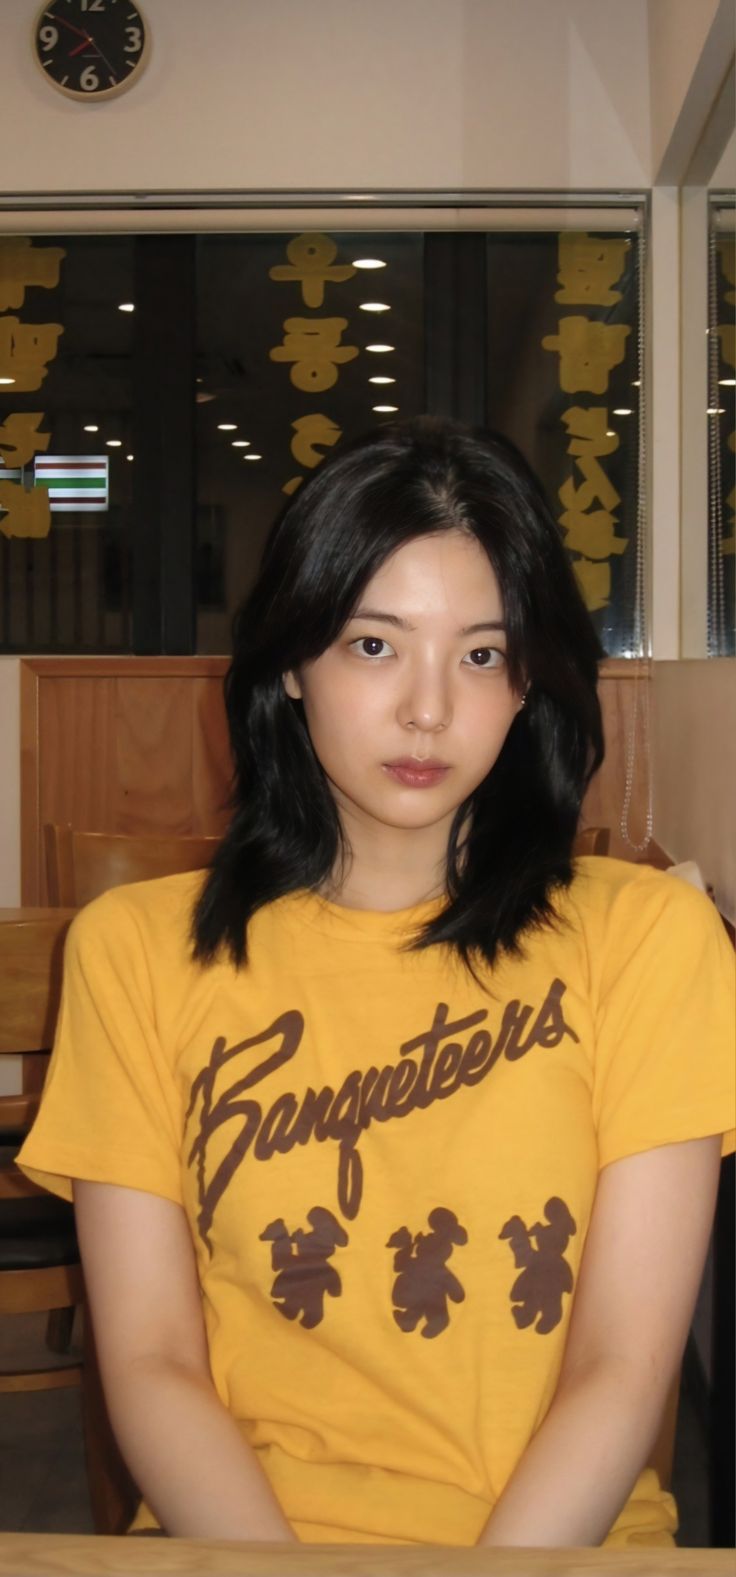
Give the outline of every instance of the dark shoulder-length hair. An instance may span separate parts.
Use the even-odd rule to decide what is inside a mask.
[[[522,956],[521,932],[558,922],[552,894],[572,881],[571,853],[583,795],[604,754],[596,668],[603,653],[541,487],[517,449],[503,437],[442,419],[426,417],[377,429],[332,453],[284,510],[268,538],[258,579],[235,617],[233,658],[224,686],[235,771],[232,818],[192,914],[193,955],[206,964],[224,947],[238,966],[246,960],[248,922],[260,907],[297,889],[320,889],[349,856],[329,785],[311,744],[301,702],[287,698],[281,675],[319,657],[338,638],[368,583],[388,557],[409,540],[454,528],[472,533],[489,558],[501,592],[506,624],[509,681],[519,691],[529,685],[527,704],[517,713],[494,767],[455,814],[447,851],[445,907],[411,940],[413,948],[448,943],[467,965],[494,961],[501,949]]]

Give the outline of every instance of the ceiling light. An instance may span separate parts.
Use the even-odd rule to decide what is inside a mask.
[[[383,385],[396,383],[396,379],[390,376],[385,376],[377,375],[369,378],[369,382],[372,384],[378,384]]]
[[[134,456],[132,453],[126,455],[126,460],[130,462],[134,461]]]
[[[119,303],[118,308],[121,312],[132,313],[135,309],[135,303],[130,302]]]
[[[723,386],[732,387],[736,386],[736,379],[732,378],[723,378],[718,380],[719,386]]]
[[[615,430],[607,429],[606,436],[610,438],[617,436]]]
[[[251,452],[243,457],[246,461],[257,461],[262,459],[262,455],[258,453]]]
[[[376,313],[381,313],[390,310],[390,308],[388,304],[377,302],[366,302],[364,303],[360,303],[360,310]]]
[[[246,440],[235,440],[231,442],[233,447],[250,447],[250,441]]]
[[[106,445],[110,447],[122,447],[122,441],[116,439],[106,440]]]
[[[90,433],[99,431],[99,427],[95,424],[86,424],[83,430]]]
[[[383,268],[387,266],[384,261],[368,257],[369,258],[354,259],[353,264],[354,268],[370,270]]]
[[[380,353],[391,352],[395,350],[395,346],[387,344],[378,343],[374,344],[370,344],[365,347],[366,351],[374,353]]]
[[[372,408],[374,412],[381,413],[390,413],[397,412],[399,408],[394,405],[376,405]]]
[[[225,431],[229,431],[236,430],[237,424],[225,422],[218,424],[218,430]]]
[[[0,385],[11,385],[15,383],[15,379],[11,377],[0,377]]]
[[[627,416],[633,414],[632,409],[628,408],[614,408],[613,414],[619,416]]]
[[[642,380],[638,379],[636,380],[632,380],[632,386],[637,388],[641,386],[641,381]]]
[[[707,414],[712,416],[720,414],[725,414],[725,408],[719,407],[708,407],[707,410]]]

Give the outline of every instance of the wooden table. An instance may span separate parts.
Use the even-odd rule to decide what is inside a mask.
[[[0,1535],[0,1577],[137,1577],[167,1573],[172,1577],[595,1577],[607,1573],[627,1577],[665,1577],[671,1573],[684,1577],[734,1577],[736,1558],[732,1550],[662,1549],[481,1550],[474,1548],[307,1545],[243,1544],[221,1541],[147,1538],[124,1538],[23,1533]]]

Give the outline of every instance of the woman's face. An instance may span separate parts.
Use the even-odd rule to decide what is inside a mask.
[[[302,701],[310,736],[349,836],[361,828],[414,829],[435,827],[446,843],[454,813],[494,766],[522,699],[509,685],[505,657],[504,611],[497,582],[488,558],[474,537],[457,529],[411,541],[392,554],[366,586],[356,614],[322,656],[283,676],[288,696]]]

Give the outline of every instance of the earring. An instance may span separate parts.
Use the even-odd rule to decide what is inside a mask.
[[[521,699],[520,706],[522,707],[526,705],[527,700],[530,686],[524,693]]]

